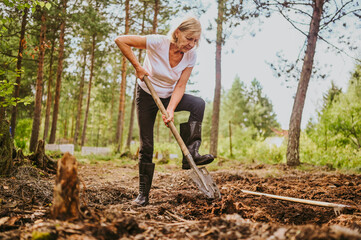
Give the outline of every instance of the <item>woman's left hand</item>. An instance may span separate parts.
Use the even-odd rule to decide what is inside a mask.
[[[163,122],[164,122],[167,127],[169,127],[168,124],[170,122],[174,120],[174,111],[167,109],[168,117],[167,119],[165,115],[162,115]]]

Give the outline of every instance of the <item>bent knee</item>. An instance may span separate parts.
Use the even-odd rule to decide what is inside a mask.
[[[205,104],[206,104],[204,100],[202,98],[198,97],[197,96],[195,104],[201,109],[205,109]]]

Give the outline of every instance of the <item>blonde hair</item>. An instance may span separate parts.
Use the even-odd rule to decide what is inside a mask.
[[[176,43],[178,40],[176,36],[176,31],[178,30],[183,33],[188,33],[191,35],[200,35],[202,30],[201,25],[198,19],[194,17],[188,17],[184,19],[175,30],[171,33],[170,40],[172,43]],[[199,42],[196,43],[197,47]]]

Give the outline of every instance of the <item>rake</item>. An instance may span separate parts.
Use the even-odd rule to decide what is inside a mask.
[[[276,199],[290,201],[295,202],[312,205],[325,207],[329,207],[333,208],[334,211],[336,216],[340,215],[342,210],[345,208],[349,208],[353,207],[349,205],[338,204],[326,202],[310,200],[307,200],[298,198],[288,197],[270,194],[263,193],[250,191],[246,190],[241,190],[243,193],[261,196],[263,196]]]

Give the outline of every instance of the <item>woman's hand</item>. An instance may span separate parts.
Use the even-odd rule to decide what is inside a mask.
[[[136,74],[137,78],[139,78],[142,82],[144,77],[145,76],[149,76],[149,74],[143,67],[139,66],[135,68],[136,72]]]
[[[163,121],[167,127],[169,127],[168,124],[170,122],[174,120],[174,111],[170,109],[167,108],[168,117],[167,119],[165,115],[162,115],[162,117]]]

